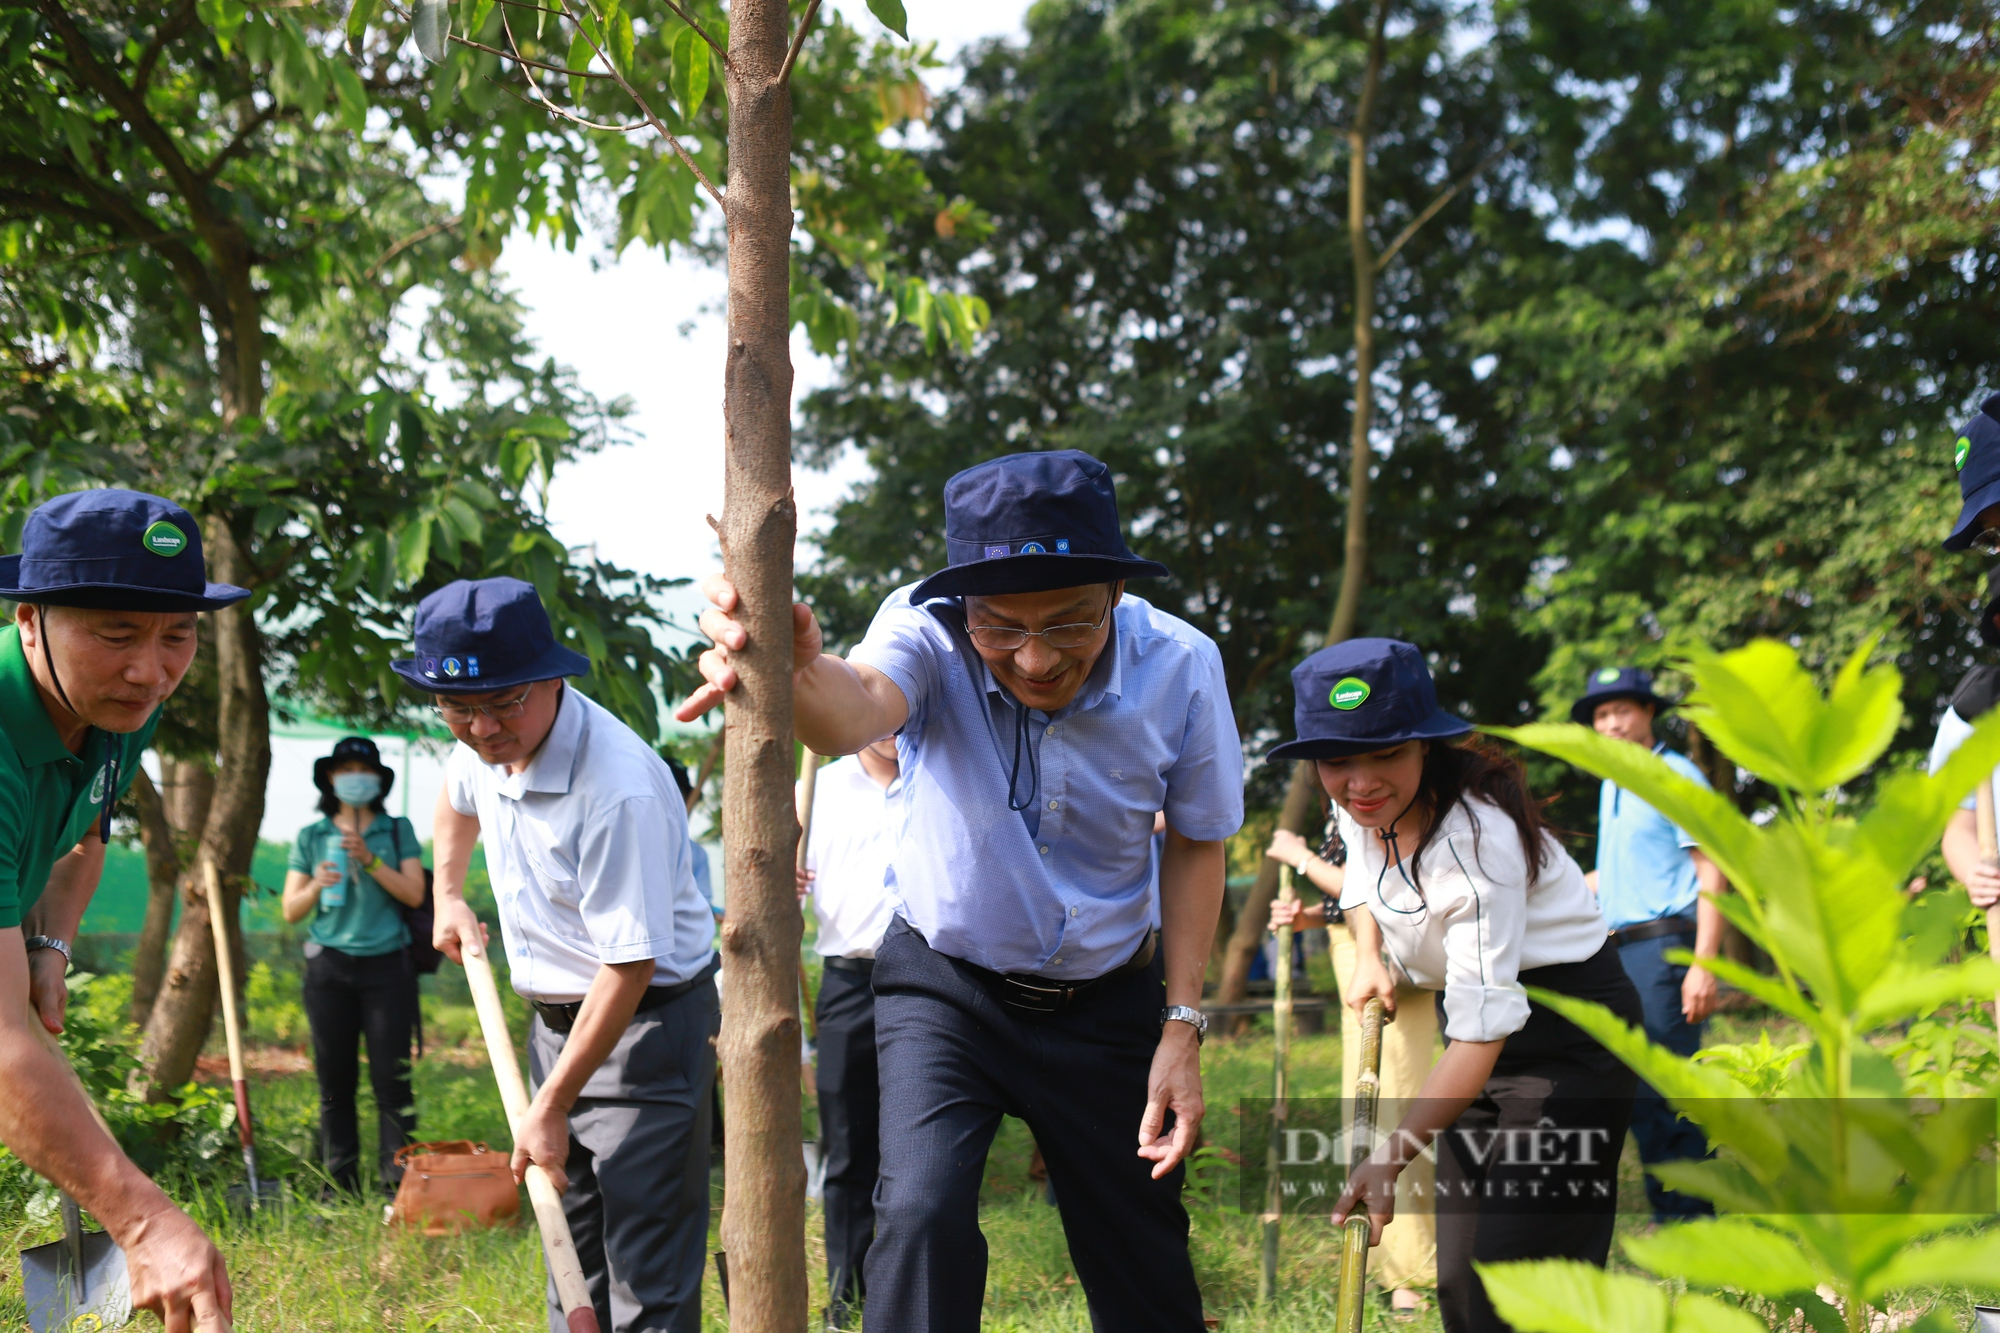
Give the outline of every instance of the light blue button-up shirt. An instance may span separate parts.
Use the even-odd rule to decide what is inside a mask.
[[[1243,822],[1243,759],[1216,645],[1195,628],[1128,593],[1114,613],[1114,636],[1076,697],[1053,715],[1030,709],[1039,777],[1031,820],[1008,807],[1018,705],[990,673],[966,634],[961,602],[944,598],[912,606],[907,587],[890,595],[850,660],[884,671],[908,699],[911,714],[897,739],[904,793],[887,883],[901,913],[938,951],[992,970],[1073,981],[1099,976],[1126,962],[1141,946],[1154,919],[1156,889],[1151,853],[1152,818],[1164,809],[1170,827],[1192,840],[1223,840]],[[1030,788],[1025,754],[1015,789],[1017,802]]]
[[[1641,799],[1606,779],[1601,786],[1597,859],[1599,901],[1610,926],[1614,930],[1668,916],[1693,915],[1699,898],[1699,879],[1689,850],[1696,846],[1694,840]],[[1679,774],[1705,788],[1711,787],[1706,775],[1689,759],[1657,742],[1652,751]]]

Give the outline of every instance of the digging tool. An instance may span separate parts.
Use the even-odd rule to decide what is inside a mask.
[[[22,1250],[20,1256],[29,1326],[33,1333],[88,1333],[125,1326],[133,1317],[125,1252],[104,1231],[83,1232],[80,1205],[65,1192],[60,1196],[64,1239]],[[31,1009],[28,1022],[62,1066],[105,1133],[111,1133],[60,1046]]]
[[[1261,1304],[1275,1299],[1282,1196],[1280,1176],[1282,1139],[1288,1120],[1288,1053],[1292,1013],[1292,972],[1293,926],[1287,925],[1276,930],[1276,958],[1273,1012],[1273,1101],[1271,1135],[1267,1152],[1267,1197],[1263,1223],[1263,1248],[1258,1300]],[[1290,904],[1297,901],[1291,866],[1280,868],[1278,901]]]
[[[530,1163],[525,1180],[543,1244],[544,1253],[570,1333],[602,1333],[556,1186],[544,1167]],[[489,961],[476,946],[466,945],[460,952],[490,1061],[513,1134],[517,1136],[530,1104]]]
[[[1983,864],[1990,868],[2000,868],[2000,831],[1996,830],[1995,798],[1991,775],[1982,776],[1975,790],[1975,824],[1980,857]],[[2000,962],[2000,903],[1987,909],[1989,950],[1996,962]],[[1996,1018],[2000,1020],[2000,997],[1996,997]]]
[[[279,1197],[280,1182],[260,1179],[257,1168],[253,1122],[249,1100],[234,972],[234,960],[224,916],[224,901],[220,874],[213,861],[202,861],[216,958],[224,1027],[237,1120],[239,1143],[246,1170],[246,1183],[241,1187],[231,1186],[228,1194],[232,1202],[240,1201],[255,1212],[263,1202]]]
[[[1361,1066],[1353,1093],[1354,1109],[1349,1154],[1349,1173],[1359,1169],[1373,1150],[1379,1097],[1379,1074],[1385,1007],[1379,998],[1368,999],[1361,1016]],[[1361,1333],[1366,1269],[1370,1232],[1370,1214],[1365,1198],[1345,1222],[1337,1292],[1335,1333]]]

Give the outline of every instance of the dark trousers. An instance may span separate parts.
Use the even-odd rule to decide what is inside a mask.
[[[843,1316],[847,1307],[859,1305],[864,1292],[863,1267],[875,1230],[873,1198],[880,1159],[878,1128],[880,1097],[877,1062],[875,1000],[869,972],[826,967],[815,1005],[818,1102],[822,1159],[825,1165],[823,1190],[827,1277],[831,1312]]]
[[[1031,1015],[1002,1005],[990,988],[990,974],[935,951],[899,917],[879,947],[873,975],[881,1094],[881,1164],[875,1199],[876,1236],[866,1261],[866,1333],[974,1333],[980,1327],[988,1250],[978,1224],[978,1197],[987,1154],[1003,1113],[1024,1119],[1044,1153],[1076,1271],[1098,1333],[1201,1333],[1202,1310],[1188,1249],[1189,1220],[1180,1200],[1182,1169],[1156,1181],[1135,1150],[1164,998],[1161,964],[1109,982],[1080,997],[1059,1015]]]
[[[659,1007],[636,1014],[611,1053],[586,1084],[570,1113],[569,1186],[562,1201],[600,1326],[607,1333],[698,1333],[709,1214],[710,1111],[718,1001],[715,984],[710,979]],[[555,1066],[568,1036],[552,1032],[538,1015],[529,1028],[530,1078],[537,1088]],[[547,1291],[551,1333],[568,1333],[552,1280]]]
[[[1603,1266],[1608,1257],[1616,1215],[1618,1165],[1629,1123],[1636,1076],[1592,1038],[1550,1010],[1534,1004],[1526,1027],[1509,1037],[1481,1095],[1440,1139],[1437,1151],[1438,1298],[1446,1333],[1508,1333],[1472,1267],[1476,1263],[1567,1257]],[[1521,984],[1597,1001],[1634,1025],[1642,1019],[1639,1001],[1609,942],[1590,961],[1522,971]]]
[[[323,1168],[338,1187],[358,1192],[360,1145],[356,1101],[360,1044],[365,1037],[378,1118],[378,1176],[383,1189],[393,1192],[401,1173],[394,1163],[396,1150],[413,1139],[416,1120],[409,1065],[418,1017],[418,981],[404,951],[367,958],[324,947],[307,962],[302,998],[311,1032],[320,1097],[320,1155]]]
[[[1687,1023],[1681,1008],[1681,989],[1687,966],[1666,961],[1667,950],[1694,948],[1692,932],[1635,942],[1619,947],[1620,963],[1640,995],[1646,1033],[1653,1042],[1685,1057],[1699,1051],[1704,1025]],[[1641,1081],[1634,1104],[1632,1131],[1642,1162],[1649,1166],[1659,1162],[1706,1159],[1710,1148],[1700,1127],[1680,1117],[1651,1086]],[[1713,1215],[1713,1205],[1707,1200],[1668,1189],[1649,1173],[1646,1177],[1647,1196],[1657,1221]]]

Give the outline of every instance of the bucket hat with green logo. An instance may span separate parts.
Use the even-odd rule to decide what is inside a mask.
[[[109,610],[163,612],[218,610],[250,597],[250,590],[207,581],[199,529],[190,513],[164,498],[123,489],[93,489],[58,496],[37,507],[25,520],[21,554],[0,556],[0,599],[38,604]]]
[[[2000,501],[2000,393],[1987,397],[1981,407],[1952,440],[1952,458],[1961,489],[1962,503],[1960,515],[1942,544],[1947,551],[1962,551],[1976,546],[1986,554],[2000,553],[2000,541],[1983,535],[1978,521],[1980,514]]]
[[[1591,673],[1585,694],[1572,705],[1571,714],[1573,722],[1591,727],[1597,706],[1614,699],[1630,699],[1653,705],[1656,714],[1672,707],[1674,702],[1655,693],[1651,673],[1643,668],[1605,666]]]
[[[1472,723],[1439,707],[1431,674],[1421,652],[1412,644],[1388,639],[1353,639],[1318,651],[1294,669],[1296,739],[1275,746],[1267,756],[1272,760],[1336,758],[1386,749],[1413,739],[1447,739],[1472,731]]]

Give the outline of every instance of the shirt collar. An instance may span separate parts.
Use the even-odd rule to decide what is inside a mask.
[[[557,716],[547,737],[521,773],[513,774],[501,769],[501,793],[516,798],[528,792],[563,794],[569,792],[584,726],[583,707],[573,688],[565,682]]]
[[[79,759],[63,743],[52,722],[29,667],[17,624],[0,633],[0,718],[4,718],[7,735],[24,766],[39,766],[61,761]]]

